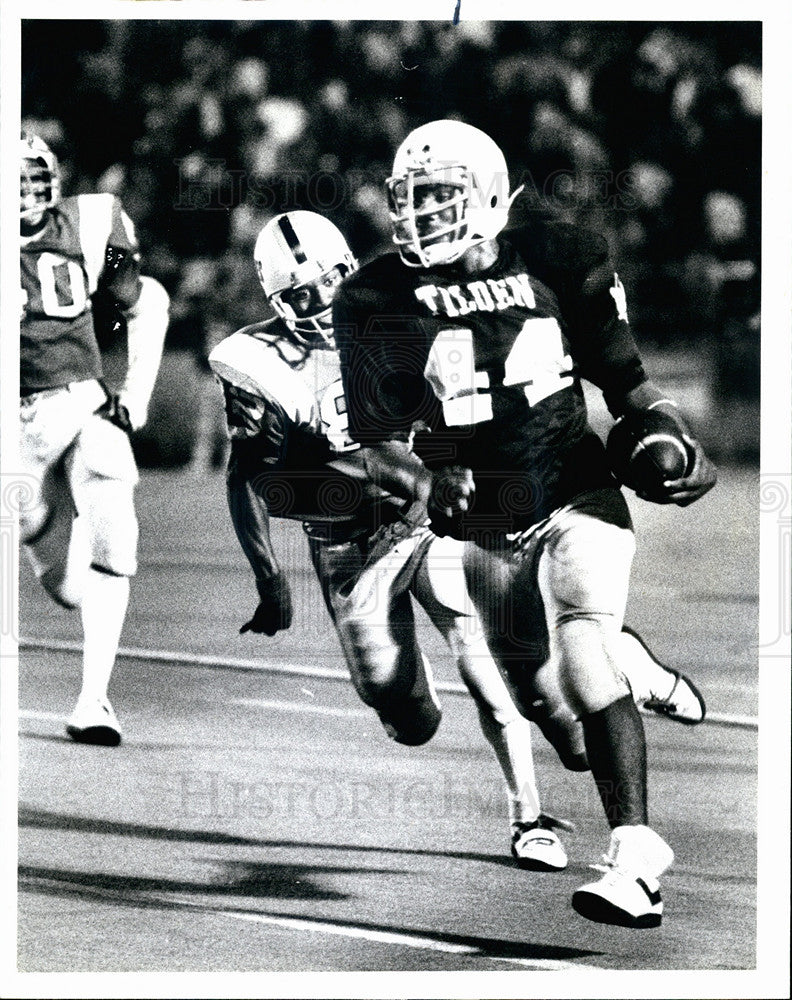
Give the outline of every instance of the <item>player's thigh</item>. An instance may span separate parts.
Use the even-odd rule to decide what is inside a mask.
[[[347,595],[355,583],[363,564],[363,559],[360,547],[354,541],[336,542],[309,534],[307,538],[311,561],[318,580],[326,607],[334,623],[336,623],[340,609],[342,613]]]
[[[119,428],[100,417],[92,416],[84,425],[76,442],[67,467],[76,508],[79,515],[83,517],[92,551],[92,562],[101,568],[117,575],[134,575],[136,568],[138,526],[134,506],[134,490],[138,480],[138,473],[128,436]]]
[[[40,534],[59,512],[67,522],[73,517],[74,509],[70,483],[66,471],[65,459],[81,427],[83,414],[76,410],[67,389],[52,393],[38,394],[23,399],[20,409],[19,456],[20,468],[18,501],[21,538],[25,543]]]
[[[635,548],[634,533],[629,529],[572,509],[560,516],[546,537],[538,565],[538,580],[551,631],[564,619],[577,616],[608,616],[621,622],[626,604],[631,566]]]

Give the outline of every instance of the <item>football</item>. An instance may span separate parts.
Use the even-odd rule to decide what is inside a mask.
[[[689,472],[692,456],[676,421],[668,415],[658,410],[647,410],[639,414],[620,417],[612,427],[607,440],[607,451],[611,469],[622,484],[649,498],[662,495],[665,481],[680,479]]]

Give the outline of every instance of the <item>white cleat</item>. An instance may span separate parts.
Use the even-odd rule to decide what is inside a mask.
[[[512,823],[512,835],[511,852],[520,869],[535,871],[561,871],[567,867],[568,861],[564,847],[556,833],[554,828],[572,830],[571,824],[554,818],[545,814],[541,814],[534,822]]]
[[[590,867],[604,873],[599,880],[583,886],[573,894],[572,904],[577,913],[592,921],[637,929],[659,927],[662,920],[663,907],[658,878],[672,863],[674,856],[670,846],[648,826],[619,826],[612,831],[609,849],[601,862]]]
[[[634,630],[626,626],[622,628],[621,639],[623,654],[630,665],[627,678],[639,708],[689,726],[700,724],[706,716],[706,706],[702,695],[690,679],[680,672],[661,663],[654,655],[643,640]]]
[[[91,701],[79,700],[66,726],[66,732],[71,739],[79,743],[115,747],[121,742],[121,730],[120,725],[112,707],[107,699],[96,699]]]

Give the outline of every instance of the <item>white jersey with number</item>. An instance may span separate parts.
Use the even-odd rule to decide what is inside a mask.
[[[356,453],[360,447],[349,438],[345,402],[337,353],[331,348],[306,348],[292,340],[278,319],[245,327],[222,341],[209,355],[209,365],[224,385],[227,401],[228,432],[231,439],[253,438],[266,429],[264,425],[274,408],[290,427],[289,455],[285,462],[292,470],[300,467],[299,442],[310,443],[316,447],[306,447],[306,471],[317,471],[317,455],[330,468],[358,478],[363,476],[362,462]]]

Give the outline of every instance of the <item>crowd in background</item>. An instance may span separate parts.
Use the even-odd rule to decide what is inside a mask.
[[[390,248],[383,184],[395,148],[411,128],[427,120],[454,116],[485,129],[503,148],[515,183],[526,184],[518,212],[549,210],[605,232],[631,301],[631,321],[640,339],[660,347],[699,340],[714,345],[721,391],[746,395],[758,391],[758,309],[761,154],[761,39],[759,23],[462,22],[26,21],[23,26],[23,118],[31,121],[62,158],[66,193],[101,190],[119,193],[139,230],[147,271],[161,279],[174,298],[170,344],[205,352],[208,343],[267,313],[250,258],[256,233],[274,213],[299,207],[323,211],[343,230],[361,261]]]

